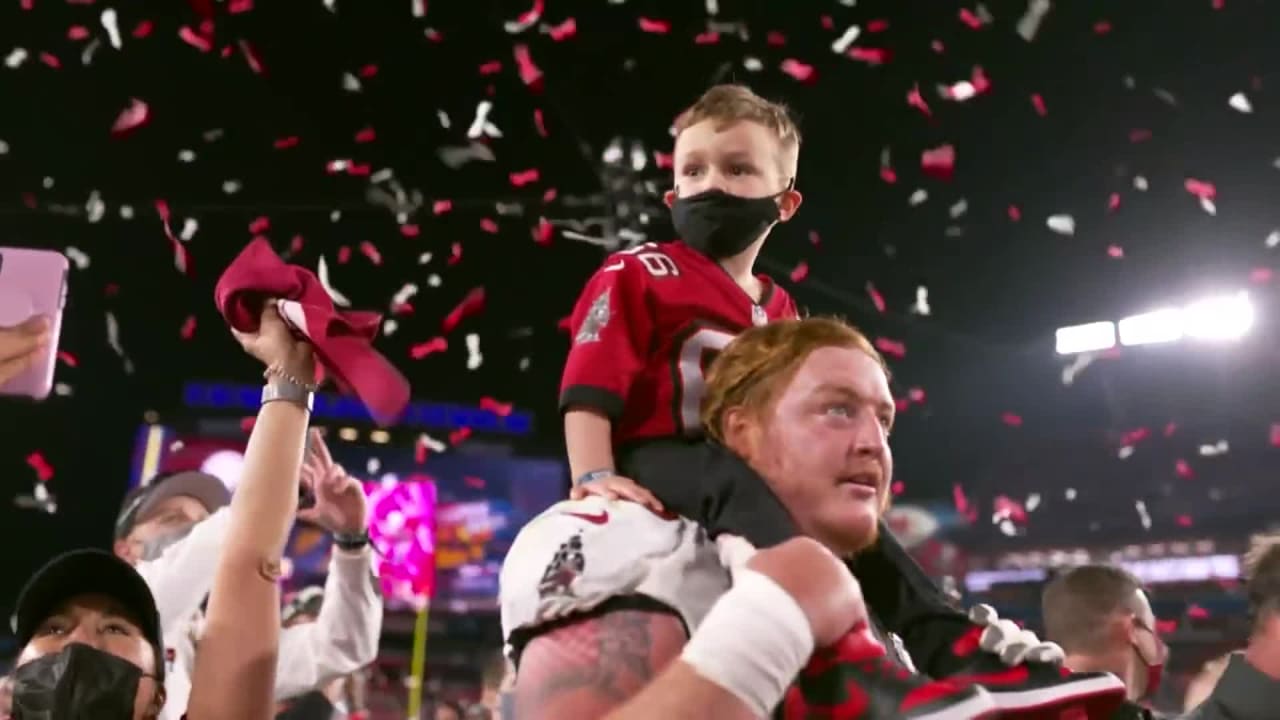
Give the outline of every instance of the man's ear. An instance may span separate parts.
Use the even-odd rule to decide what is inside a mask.
[[[675,188],[664,192],[663,195],[663,203],[669,208],[671,208],[677,196]]]
[[[139,561],[135,555],[134,548],[127,538],[116,539],[113,545],[113,551],[115,555],[131,564],[135,564]]]
[[[753,450],[756,440],[756,424],[751,413],[744,406],[734,406],[727,409],[723,414],[720,428],[725,446],[743,458],[749,457]]]
[[[159,716],[164,706],[166,699],[166,694],[164,685],[158,683],[156,692],[149,710],[149,717],[154,718]]]

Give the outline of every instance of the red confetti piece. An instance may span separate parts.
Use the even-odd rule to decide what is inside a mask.
[[[301,235],[296,235],[291,238],[290,247],[290,252],[295,255],[301,251],[305,242]]]
[[[350,260],[351,254],[351,247],[343,245],[339,249],[337,257],[337,262],[340,264],[345,264]]]
[[[1189,527],[1193,524],[1191,516],[1185,514],[1179,515],[1176,519],[1177,524],[1182,527]]]
[[[1119,208],[1121,201],[1121,197],[1119,193],[1114,192],[1109,195],[1108,202],[1108,211],[1113,211]]]
[[[993,501],[993,506],[994,514],[1018,524],[1025,524],[1028,519],[1027,513],[1022,503],[1015,500],[1004,495],[997,495]]]
[[[957,513],[967,521],[971,523],[975,521],[977,517],[977,508],[973,507],[966,496],[962,488],[959,484],[953,484],[953,502]]]
[[[790,273],[790,279],[794,282],[801,282],[808,276],[809,268],[807,262],[801,261]]]
[[[1129,138],[1130,142],[1135,144],[1144,142],[1150,140],[1153,136],[1151,131],[1147,129],[1135,129],[1130,131]]]
[[[270,228],[270,219],[265,216],[260,216],[252,221],[249,226],[249,233],[256,235],[260,235],[266,233]]]
[[[1177,476],[1183,479],[1190,479],[1194,478],[1195,474],[1188,462],[1184,459],[1178,459],[1175,463],[1175,472]]]
[[[442,337],[436,337],[426,342],[413,345],[410,349],[410,357],[416,360],[421,359],[432,354],[447,351],[448,347],[448,343],[446,339]]]
[[[368,79],[378,75],[378,66],[375,64],[369,64],[360,68],[357,74],[362,78]]]
[[[485,396],[481,398],[479,402],[479,407],[492,412],[501,417],[506,417],[510,415],[513,409],[513,404],[509,403],[503,403],[493,398]]]
[[[497,60],[493,60],[482,64],[479,68],[479,74],[484,75],[493,75],[501,72],[502,68],[501,62]]]
[[[925,150],[922,154],[921,162],[923,170],[928,174],[939,179],[948,180],[953,176],[955,165],[955,151],[953,146],[947,144],[933,149]]]
[[[81,40],[89,37],[90,33],[86,27],[79,25],[73,25],[68,30],[68,39],[75,40]]]
[[[973,29],[981,29],[983,25],[982,20],[967,8],[961,8],[959,12],[959,17],[960,21],[970,28]]]
[[[188,274],[189,268],[189,258],[185,247],[173,233],[170,223],[171,214],[170,209],[166,201],[158,198],[155,203],[156,210],[161,220],[164,233],[170,242],[174,253],[175,266],[182,274]]]
[[[370,127],[365,127],[358,131],[355,136],[355,142],[360,143],[366,143],[373,142],[376,138],[376,132],[374,128]]]
[[[566,40],[575,36],[577,31],[576,19],[570,18],[560,24],[549,28],[548,33],[554,41],[558,42]]]
[[[148,20],[143,20],[135,27],[131,34],[135,39],[141,39],[150,35],[154,27],[152,21]]]
[[[535,243],[541,246],[549,246],[553,243],[554,227],[545,217],[541,217],[536,227],[533,231],[533,238]]]
[[[246,62],[251,71],[259,75],[264,75],[265,71],[259,54],[256,49],[249,41],[241,39],[237,43]]]
[[[821,242],[820,234],[815,230],[810,230],[808,233],[808,239],[811,245],[819,246]]]
[[[1007,209],[1007,214],[1010,220],[1016,222],[1021,220],[1021,211],[1019,207],[1015,205],[1010,205]]]
[[[1195,620],[1204,620],[1210,618],[1210,612],[1204,608],[1194,603],[1190,603],[1186,609],[1186,614],[1188,618]]]
[[[1177,429],[1177,425],[1175,423],[1171,422],[1165,426],[1163,433],[1165,437],[1171,437],[1175,433]]]
[[[1041,117],[1047,116],[1047,110],[1043,99],[1040,94],[1036,93],[1031,95],[1030,99],[1033,107],[1038,115],[1043,116]]]
[[[848,50],[846,54],[852,59],[875,65],[878,65],[888,61],[890,54],[888,50],[880,48],[854,47]]]
[[[535,91],[540,92],[542,88],[543,72],[534,62],[527,46],[523,44],[518,44],[513,48],[514,58],[517,64],[519,77],[525,85]]]
[[[467,427],[463,427],[454,431],[449,434],[449,444],[455,446],[463,442],[471,436],[473,432],[471,428]]]
[[[892,167],[882,166],[880,169],[880,178],[887,184],[895,184],[897,181],[897,176],[895,171]]]
[[[1216,196],[1216,187],[1211,183],[1202,181],[1192,178],[1187,178],[1184,184],[1186,191],[1202,200],[1213,200]]]
[[[145,102],[136,98],[132,98],[129,106],[119,114],[111,129],[113,135],[120,136],[138,128],[147,123],[151,119],[150,108]]]
[[[1114,259],[1124,259],[1124,250],[1119,246],[1113,244],[1113,245],[1108,246],[1107,251],[1108,256]]]
[[[54,471],[52,467],[45,458],[41,452],[37,451],[28,455],[26,459],[26,464],[36,472],[37,477],[40,482],[46,482],[54,476]]]
[[[495,234],[499,232],[499,227],[495,221],[489,218],[483,218],[480,224],[481,229],[488,233]]]
[[[918,109],[927,116],[932,116],[931,110],[927,103],[923,98],[920,92],[917,84],[912,87],[907,96],[907,101],[909,106],[914,107]]]
[[[1272,447],[1280,447],[1280,423],[1271,423],[1269,430],[1269,442]]]
[[[179,27],[179,37],[189,45],[203,52],[208,52],[212,50],[212,44],[210,40],[198,34],[188,26]]]
[[[884,313],[886,309],[886,303],[882,295],[873,284],[868,283],[866,287],[868,294],[876,308],[879,312]]]
[[[415,442],[414,453],[415,463],[422,464],[426,461],[429,448],[425,438],[420,438]]]
[[[247,434],[252,431],[256,423],[256,416],[246,416],[241,419],[239,425],[241,431]]]
[[[291,136],[274,141],[273,146],[277,149],[285,149],[294,147],[299,144],[300,140],[297,136]]]
[[[535,109],[534,116],[535,128],[541,137],[548,137],[548,133],[545,124],[542,109]]]
[[[1015,413],[1006,411],[1001,415],[1001,421],[1006,425],[1012,427],[1021,427],[1023,424],[1023,420],[1021,416]]]
[[[1110,22],[1103,20],[1095,23],[1093,27],[1094,34],[1103,35],[1107,34],[1112,30],[1112,26]]]
[[[671,25],[668,21],[660,20],[654,20],[643,17],[638,18],[639,27],[643,32],[657,34],[667,34],[670,30]]]
[[[1273,272],[1270,268],[1260,267],[1251,269],[1249,277],[1249,281],[1254,284],[1264,284],[1270,282],[1273,277]]]
[[[884,19],[875,19],[868,22],[866,26],[867,33],[877,33],[886,31],[889,27],[889,22]]]
[[[38,56],[40,61],[47,66],[55,70],[61,68],[61,61],[54,55],[50,53],[41,51]]]
[[[399,226],[399,230],[402,236],[407,237],[418,237],[421,231],[419,226],[415,224],[404,224]]]
[[[486,481],[482,478],[471,476],[464,476],[464,483],[469,487],[473,489],[481,490],[486,487]]]
[[[905,489],[905,483],[901,481],[894,481],[891,485],[891,491],[893,495],[898,496],[904,493]]]
[[[375,246],[370,241],[362,241],[359,246],[360,251],[375,265],[382,265],[382,256]]]
[[[512,185],[516,187],[522,187],[529,184],[538,182],[540,177],[539,170],[536,168],[526,170],[511,172],[509,178]]]
[[[185,320],[180,330],[180,335],[182,339],[189,340],[193,337],[197,324],[195,316],[188,316]]]
[[[447,264],[451,267],[461,262],[463,250],[461,242],[455,242],[451,244],[451,250],[449,259]]]
[[[694,43],[698,45],[705,45],[718,43],[720,39],[720,33],[713,30],[710,30],[697,34],[694,39]]]
[[[1122,434],[1120,442],[1122,446],[1129,446],[1134,445],[1146,439],[1150,436],[1150,430],[1144,427],[1140,427]]]
[[[877,337],[874,341],[874,345],[879,351],[883,353],[899,359],[905,357],[906,351],[905,345],[903,342],[881,337]]]
[[[464,320],[483,311],[485,304],[485,292],[483,287],[477,287],[468,292],[463,301],[447,315],[442,324],[443,332],[447,334],[451,332]]]
[[[59,361],[73,368],[78,367],[78,361],[76,357],[68,351],[62,350],[58,351],[56,356]]]
[[[777,31],[768,31],[766,34],[766,43],[771,46],[779,47],[785,45],[787,41],[785,35]]]
[[[781,69],[784,73],[801,82],[807,84],[811,84],[817,81],[817,74],[815,68],[811,65],[806,64],[794,59],[788,58],[783,61],[781,65]]]

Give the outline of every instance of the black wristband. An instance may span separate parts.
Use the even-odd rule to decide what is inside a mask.
[[[357,551],[362,549],[369,545],[370,539],[367,531],[363,531],[354,534],[342,533],[333,533],[334,544],[341,549],[351,551]]]

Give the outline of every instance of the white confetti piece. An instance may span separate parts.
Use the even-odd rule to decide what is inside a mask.
[[[1062,375],[1062,384],[1068,386],[1072,384],[1077,376],[1095,360],[1096,356],[1091,353],[1082,353],[1075,356],[1070,364],[1063,368]]]
[[[1175,96],[1169,91],[1162,88],[1154,88],[1153,92],[1157,98],[1171,106],[1177,106],[1178,102]]]
[[[509,34],[519,34],[524,32],[535,25],[542,18],[542,3],[536,3],[533,7],[533,9],[522,15],[521,19],[514,21],[508,21],[504,22],[504,30]]]
[[[196,157],[195,153],[189,149],[181,149],[178,154],[178,161],[185,163],[190,163],[194,161]]]
[[[434,452],[442,452],[448,449],[447,444],[437,439],[426,433],[419,434],[418,443],[430,450]]]
[[[119,327],[118,322],[113,313],[107,312],[105,316],[107,328],[107,339],[110,346],[123,361],[123,367],[126,374],[133,374],[133,366],[132,362],[125,352],[119,337]]]
[[[330,212],[329,218],[331,223],[335,223],[339,222],[342,218],[342,214],[341,210],[335,209]]]
[[[434,273],[430,275],[429,274],[427,282],[428,286],[435,288],[441,286],[442,282],[440,275]]]
[[[29,57],[27,51],[23,48],[19,47],[15,47],[5,59],[5,65],[11,69],[15,69],[21,66]]]
[[[967,80],[962,80],[940,90],[940,96],[959,102],[968,100],[975,96],[977,91],[973,83]]]
[[[0,140],[0,155],[8,154],[10,148],[7,142]]]
[[[443,129],[450,129],[452,125],[450,116],[443,110],[437,109],[437,118],[440,124]]]
[[[121,205],[119,209],[120,218],[127,220],[133,219],[135,213],[131,205]]]
[[[1264,242],[1266,248],[1274,248],[1280,245],[1280,230],[1271,230]]]
[[[1228,103],[1230,107],[1244,114],[1252,113],[1253,108],[1247,96],[1241,92],[1237,92],[1230,97]]]
[[[1206,457],[1214,457],[1227,454],[1229,451],[1229,444],[1227,440],[1223,439],[1211,444],[1202,444],[1199,448],[1199,455]]]
[[[409,283],[404,286],[393,296],[392,303],[392,308],[406,303],[419,292],[418,285]]]
[[[432,253],[428,252],[422,252],[418,258],[418,265],[424,265],[430,262],[432,258]]]
[[[100,15],[100,21],[108,35],[109,41],[113,48],[118,50],[122,48],[122,41],[118,26],[118,19],[116,11],[112,8],[105,8]]]
[[[370,457],[366,464],[366,471],[367,475],[372,476],[378,474],[381,468],[381,461],[376,457]]]
[[[55,384],[54,389],[55,394],[60,397],[68,397],[73,395],[73,389],[69,384],[60,382]]]
[[[1040,28],[1042,22],[1052,7],[1049,0],[1029,0],[1026,11],[1016,24],[1016,32],[1027,42],[1033,41]]]
[[[411,5],[411,13],[412,17],[419,18],[425,16],[426,10],[426,0],[412,0]]]
[[[1074,235],[1075,229],[1075,223],[1074,219],[1071,215],[1063,214],[1059,214],[1048,217],[1046,225],[1049,229],[1057,233],[1065,235]]]
[[[344,73],[342,79],[342,86],[345,91],[350,92],[359,92],[363,89],[359,79],[354,75],[350,73]]]
[[[471,139],[477,139],[482,136],[486,136],[496,138],[501,138],[502,134],[495,125],[488,120],[488,116],[493,108],[493,103],[488,100],[482,100],[477,105],[476,114],[472,123],[467,132],[467,137]]]
[[[951,206],[949,209],[949,214],[952,219],[956,219],[964,215],[968,210],[967,200],[962,198]]]
[[[479,344],[480,340],[478,334],[472,333],[466,335],[465,342],[469,354],[467,362],[467,370],[474,370],[480,367],[483,362],[483,355],[481,354]]]
[[[47,190],[52,189],[55,185],[55,181],[53,177],[45,176],[42,180],[42,187]]]
[[[198,222],[193,218],[185,218],[182,228],[179,234],[179,238],[185,242],[190,241],[199,228]]]
[[[705,8],[706,14],[713,17],[717,15],[719,11],[718,0],[705,0]]]
[[[910,312],[924,316],[931,315],[931,310],[928,299],[928,289],[924,286],[918,286],[916,289],[916,297],[915,302],[910,309]]]
[[[1067,488],[1064,492],[1064,498],[1068,501],[1073,501],[1077,498],[1078,494],[1075,488]]]
[[[393,318],[388,318],[383,322],[382,331],[383,336],[390,336],[394,334],[398,328],[398,322]]]
[[[525,356],[520,359],[518,365],[518,369],[522,372],[527,371],[530,366],[530,357]]]
[[[852,44],[861,35],[861,28],[857,25],[852,25],[836,40],[832,43],[831,47],[832,51],[838,54],[844,54]]]
[[[80,59],[83,66],[88,66],[91,64],[95,54],[102,44],[99,38],[94,37],[86,45],[81,52]]]
[[[86,202],[85,209],[88,223],[97,223],[105,216],[106,206],[99,193],[96,189],[91,192],[89,197]]]
[[[928,200],[928,192],[924,189],[916,189],[909,197],[908,202],[911,207],[919,206]]]
[[[73,262],[77,269],[84,270],[90,266],[90,260],[89,256],[79,249],[73,246],[69,246],[65,251],[65,255]]]
[[[1120,446],[1117,452],[1118,459],[1122,460],[1126,460],[1132,456],[1135,451],[1135,447],[1131,445]]]
[[[1145,176],[1138,175],[1133,178],[1133,185],[1136,190],[1144,192],[1149,189],[1149,184]]]
[[[1024,505],[1027,512],[1031,512],[1037,509],[1041,502],[1041,496],[1037,493],[1033,493],[1028,496]]]
[[[235,194],[242,189],[242,184],[236,180],[227,180],[222,183],[222,191],[226,194],[230,195]]]
[[[1200,197],[1199,202],[1202,209],[1211,216],[1216,216],[1216,206],[1212,199],[1205,197]]]
[[[764,69],[764,64],[760,59],[753,57],[748,57],[743,60],[743,67],[747,70],[753,72],[758,72]]]
[[[1144,529],[1150,529],[1151,525],[1151,518],[1144,501],[1138,499],[1135,503],[1135,508],[1139,516],[1140,521]]]
[[[317,269],[317,276],[320,282],[336,306],[343,307],[350,307],[352,302],[332,286],[330,279],[329,268],[323,255],[319,259]]]

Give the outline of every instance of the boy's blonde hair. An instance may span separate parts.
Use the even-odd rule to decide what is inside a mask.
[[[763,98],[744,85],[730,84],[720,84],[710,88],[691,106],[677,117],[674,126],[677,136],[689,127],[706,120],[714,121],[718,130],[740,121],[749,121],[757,123],[770,130],[777,140],[779,169],[784,179],[792,179],[796,176],[801,138],[797,125],[787,106]]]

